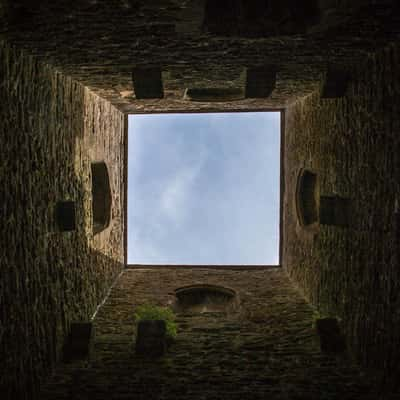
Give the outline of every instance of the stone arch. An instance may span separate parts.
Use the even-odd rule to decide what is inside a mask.
[[[319,222],[319,201],[318,178],[316,173],[306,169],[302,169],[299,173],[297,181],[296,194],[296,209],[299,222],[301,226],[309,226]]]
[[[175,295],[177,300],[174,305],[175,311],[180,312],[187,312],[187,311],[196,313],[209,312],[228,312],[237,310],[239,304],[237,295],[235,291],[229,288],[216,285],[206,284],[197,284],[179,288],[175,290]]]
[[[92,181],[92,206],[93,228],[93,233],[95,234],[99,233],[108,227],[111,219],[111,208],[112,200],[110,183],[108,170],[105,161],[95,162],[91,163]]]

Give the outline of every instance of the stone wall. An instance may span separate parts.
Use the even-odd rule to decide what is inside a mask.
[[[371,381],[367,380],[346,354],[329,354],[321,352],[319,340],[314,324],[315,311],[296,290],[281,267],[254,270],[228,270],[200,268],[163,268],[126,269],[112,290],[110,296],[94,320],[96,335],[90,359],[57,366],[54,374],[44,386],[41,399],[48,400],[93,399],[186,400],[217,399],[237,400],[241,399],[302,400],[379,400]],[[237,293],[239,306],[229,313],[212,310],[201,312],[191,309],[177,314],[177,337],[165,356],[153,359],[136,355],[134,347],[136,331],[134,315],[137,306],[144,304],[171,306],[175,300],[174,289],[195,284],[210,284],[232,289]]]
[[[399,376],[400,340],[400,312],[399,225],[400,177],[399,160],[400,92],[399,49],[398,45],[390,45],[384,50],[366,59],[351,71],[352,79],[346,95],[338,99],[321,99],[319,92],[298,102],[286,111],[285,157],[284,236],[283,263],[292,278],[304,292],[309,300],[318,307],[321,313],[339,317],[347,334],[348,343],[362,364],[380,372],[385,386]],[[295,197],[297,175],[301,168],[309,168],[319,175],[320,195],[336,195],[350,199],[350,213],[347,227],[321,225],[308,228],[301,227],[296,214]]]
[[[175,111],[222,110],[231,111],[252,109],[281,108],[316,90],[328,63],[352,63],[386,44],[388,40],[394,40],[400,29],[399,16],[393,9],[395,0],[335,1],[336,6],[340,4],[341,13],[321,26],[316,31],[297,35],[274,31],[256,38],[247,37],[240,34],[229,36],[209,33],[202,30],[206,1],[198,0],[91,0],[60,1],[39,0],[34,3],[24,0],[9,2],[8,25],[4,35],[10,43],[52,65],[65,74],[74,78],[126,113]],[[193,102],[183,98],[186,88],[244,88],[246,67],[275,66],[277,70],[275,91],[267,98],[249,98],[233,102]],[[158,66],[162,71],[164,98],[138,100],[135,96],[132,85],[132,70],[138,66]],[[257,4],[266,3],[261,1],[249,1],[249,6],[255,7],[254,15],[261,15],[257,10]],[[295,6],[298,2],[290,0],[272,2]],[[355,11],[353,6],[359,3],[366,3],[363,9]],[[335,7],[332,3],[321,8]],[[220,0],[224,4],[232,2]]]
[[[384,377],[394,376],[399,334],[398,299],[398,253],[392,251],[399,231],[398,212],[398,145],[398,50],[392,47],[376,58],[368,56],[399,37],[398,1],[335,1],[344,12],[304,35],[249,37],[227,37],[201,31],[203,2],[182,0],[143,0],[10,1],[0,0],[0,34],[15,50],[2,42],[0,49],[0,95],[1,141],[5,156],[1,161],[2,200],[0,307],[1,369],[9,372],[1,377],[3,386],[10,388],[7,397],[30,397],[47,367],[51,367],[60,351],[70,320],[88,318],[121,267],[122,258],[123,146],[124,112],[207,111],[232,111],[287,107],[286,197],[284,261],[292,278],[301,286],[309,299],[324,312],[342,317],[349,342],[364,365],[382,369]],[[323,193],[351,197],[352,211],[350,228],[320,227],[316,234],[299,229],[293,206],[295,182],[298,168],[308,166],[319,172]],[[229,102],[190,102],[182,96],[187,87],[243,88],[246,67],[277,66],[276,86],[270,97]],[[90,161],[108,162],[113,196],[112,220],[107,229],[94,236],[92,226]],[[354,80],[347,96],[341,100],[321,100],[316,92],[328,65],[354,66]],[[155,65],[161,68],[165,95],[163,99],[137,99],[133,91],[132,72],[135,67]],[[77,207],[77,229],[73,232],[60,233],[54,221],[54,206],[60,200],[75,200]],[[356,12],[349,11],[355,3],[367,5]]]
[[[2,399],[34,399],[39,382],[59,357],[71,320],[89,320],[111,283],[122,268],[123,258],[123,169],[124,153],[123,149],[125,116],[108,103],[92,93],[82,85],[2,42],[0,46],[0,131],[2,154],[0,167],[1,193],[0,262],[1,266],[0,289],[0,378]],[[111,223],[107,229],[95,236],[92,232],[91,171],[90,162],[94,160],[105,160],[108,164],[113,199]],[[57,223],[55,212],[57,201],[75,201],[76,211],[76,230],[63,232]]]

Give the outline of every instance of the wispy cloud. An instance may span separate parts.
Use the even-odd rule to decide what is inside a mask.
[[[165,182],[165,188],[160,197],[160,208],[166,217],[175,225],[179,225],[183,223],[189,212],[193,193],[193,186],[198,178],[204,163],[204,158],[203,156],[192,165],[182,166],[170,179]]]

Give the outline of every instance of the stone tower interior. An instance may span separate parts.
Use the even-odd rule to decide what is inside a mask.
[[[0,381],[1,399],[372,399],[400,399],[400,296],[399,203],[400,55],[399,51],[400,19],[398,1],[372,0],[57,0],[0,0],[0,98],[1,176]],[[282,229],[280,266],[131,267],[125,263],[126,219],[126,138],[129,113],[239,111],[282,110]],[[143,357],[135,353],[135,306],[146,303],[170,306],[177,288],[198,284],[223,286],[236,294],[235,308],[229,312],[177,312],[178,336],[162,357]],[[69,341],[85,337],[72,331],[78,321],[92,331],[89,356],[71,359],[66,355]]]

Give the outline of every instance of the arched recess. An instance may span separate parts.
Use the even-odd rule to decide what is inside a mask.
[[[206,284],[196,284],[179,288],[175,290],[176,301],[173,307],[176,312],[189,312],[193,313],[214,312],[230,312],[238,309],[239,304],[236,292],[234,290],[221,286]]]
[[[318,178],[316,173],[306,169],[302,169],[299,173],[297,181],[296,194],[296,209],[298,218],[300,225],[306,227],[319,223],[319,199]]]
[[[95,234],[99,233],[108,227],[111,219],[111,209],[112,199],[109,175],[106,163],[102,161],[103,162],[95,162],[91,163],[92,181],[92,205],[93,227],[93,233]]]

